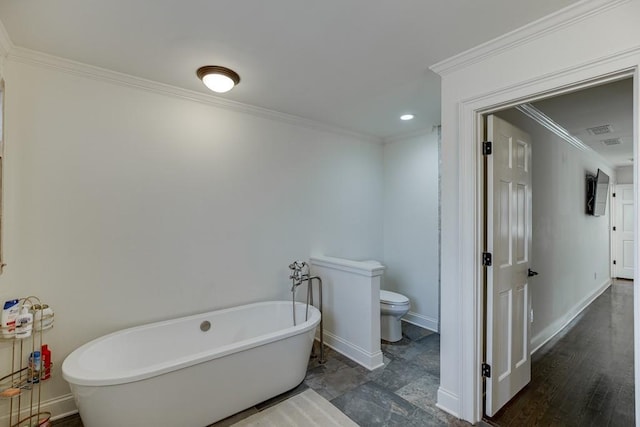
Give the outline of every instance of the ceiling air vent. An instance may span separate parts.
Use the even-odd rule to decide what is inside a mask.
[[[601,135],[611,133],[613,132],[613,127],[609,124],[605,125],[597,126],[594,127],[588,128],[586,130],[592,135]]]
[[[612,146],[622,144],[622,142],[621,138],[613,138],[609,139],[607,139],[600,141],[606,146]]]

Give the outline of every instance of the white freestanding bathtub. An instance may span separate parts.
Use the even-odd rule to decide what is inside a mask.
[[[63,377],[69,384],[85,427],[144,426],[191,427],[203,427],[293,388],[303,381],[320,314],[317,309],[309,306],[309,320],[305,321],[305,304],[296,303],[296,316],[297,326],[293,326],[292,301],[274,301],[257,303],[125,329],[94,340],[78,348],[67,357],[62,365]]]

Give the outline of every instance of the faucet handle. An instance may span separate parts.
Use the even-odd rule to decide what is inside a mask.
[[[306,267],[308,268],[308,264],[305,262],[300,260],[296,260],[288,266],[289,269],[298,271],[305,267]]]

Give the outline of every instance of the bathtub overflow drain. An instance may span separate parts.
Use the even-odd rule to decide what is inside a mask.
[[[205,332],[209,330],[211,326],[211,323],[208,321],[203,321],[200,325],[200,327],[201,331]]]

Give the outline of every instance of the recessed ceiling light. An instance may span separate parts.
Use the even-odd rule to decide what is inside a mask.
[[[404,121],[412,120],[415,116],[412,114],[405,114],[401,116],[400,115],[400,119]]]
[[[210,90],[219,93],[223,93],[227,92],[240,82],[240,77],[236,72],[228,68],[220,66],[203,66],[197,70],[197,75]]]

